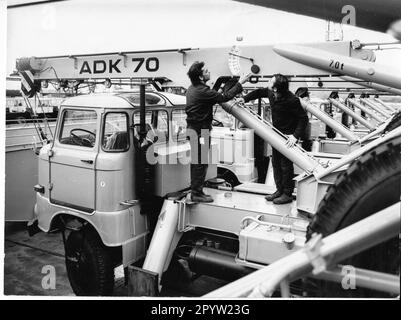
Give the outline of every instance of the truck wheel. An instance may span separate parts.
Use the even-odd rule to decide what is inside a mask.
[[[98,235],[93,230],[83,229],[84,230],[71,232],[66,242],[65,249],[66,263],[66,267],[69,280],[74,293],[79,296],[108,296],[112,295],[114,286],[114,269],[112,259],[109,251],[104,245]]]
[[[399,201],[401,192],[401,137],[396,137],[366,153],[352,163],[346,172],[342,173],[328,190],[308,228],[307,235],[308,241],[313,233],[320,233],[325,237],[373,214]],[[399,273],[399,241],[396,237],[341,262],[342,265],[350,265],[365,269],[395,274]],[[352,297],[365,296],[384,296],[381,292],[358,288],[354,290],[345,290],[337,283],[319,281],[319,296],[347,296]]]

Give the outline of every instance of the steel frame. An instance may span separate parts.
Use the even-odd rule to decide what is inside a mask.
[[[237,297],[246,297],[257,298],[271,296],[279,284],[285,289],[286,282],[290,282],[314,273],[325,279],[339,281],[338,269],[326,271],[326,266],[333,266],[345,259],[398,235],[400,231],[400,223],[401,201],[373,215],[335,233],[321,240],[319,235],[311,239],[304,248],[262,269],[207,294],[204,298]],[[400,294],[399,277],[365,270],[357,269],[359,273],[356,280],[359,285],[372,289],[383,290],[391,293]],[[284,295],[289,294],[284,289]]]
[[[352,277],[353,275],[356,287],[361,287],[386,292],[393,294],[399,294],[400,290],[399,280],[401,279],[398,276],[359,268],[352,267],[354,268]],[[348,266],[338,265],[333,268],[329,270],[324,271],[317,275],[311,275],[312,279],[313,278],[341,283],[344,278],[343,268]]]

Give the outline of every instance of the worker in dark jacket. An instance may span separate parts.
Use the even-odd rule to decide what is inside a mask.
[[[301,105],[299,99],[292,93],[288,90],[288,79],[284,76],[280,74],[275,74],[269,82],[267,88],[258,89],[251,92],[243,98],[242,102],[246,102],[263,97],[268,97],[270,102],[273,126],[288,137],[286,144],[289,147],[293,147],[297,142],[303,136],[308,123],[308,117]],[[274,177],[277,190],[272,194],[267,195],[265,199],[276,204],[283,204],[292,202],[292,195],[294,188],[294,169],[293,164],[290,160],[273,148],[272,153],[272,161]]]
[[[220,93],[210,88],[206,83],[210,78],[210,74],[204,62],[194,62],[187,73],[191,81],[191,85],[188,89],[186,93],[187,135],[191,143],[191,197],[193,202],[213,202],[212,196],[204,194],[203,188],[208,166],[208,153],[210,145],[210,130],[212,129],[213,111],[213,107],[216,103],[220,103],[228,101],[233,98],[242,91],[242,84],[248,79],[250,75],[240,77],[239,81],[232,87],[224,93]]]

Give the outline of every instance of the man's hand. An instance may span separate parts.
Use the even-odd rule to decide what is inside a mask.
[[[286,146],[289,148],[293,147],[296,143],[297,142],[297,138],[295,136],[291,135],[287,136],[288,138],[288,140],[286,142]]]
[[[248,80],[252,75],[252,73],[248,73],[250,74],[245,74],[247,75],[244,74],[240,76],[239,81],[240,84],[243,84],[248,81]]]

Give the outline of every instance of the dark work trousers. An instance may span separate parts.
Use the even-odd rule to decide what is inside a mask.
[[[187,127],[187,134],[189,130],[193,130],[192,132],[197,134],[188,135],[187,137],[190,141],[191,147],[191,166],[190,170],[191,176],[191,190],[192,194],[199,195],[203,194],[203,187],[205,179],[207,172],[209,159],[210,137],[210,128],[203,128],[199,126],[188,124]],[[201,138],[203,138],[203,144],[201,144]]]
[[[275,182],[277,190],[291,197],[294,189],[294,183],[293,179],[294,175],[294,170],[293,163],[287,158],[279,152],[272,147],[272,161],[274,177]]]

